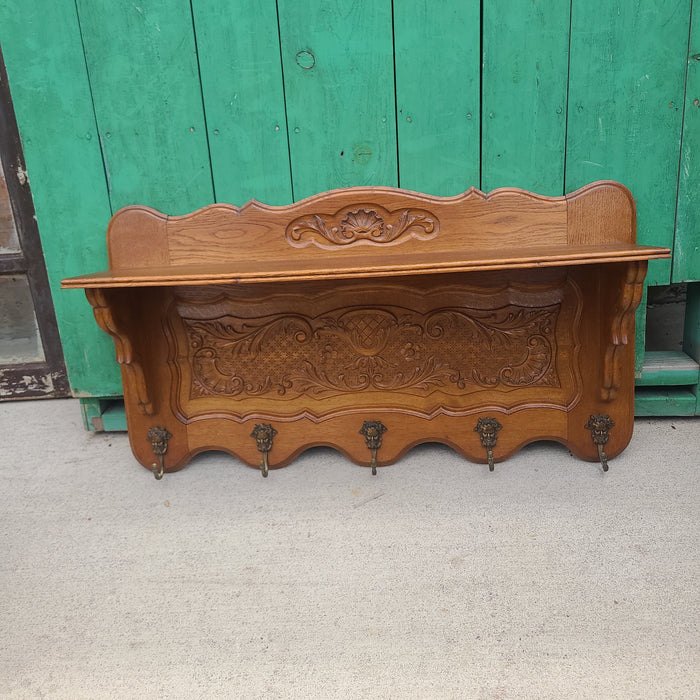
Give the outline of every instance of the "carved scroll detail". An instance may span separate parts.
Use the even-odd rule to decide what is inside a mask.
[[[186,352],[191,371],[190,399],[211,396],[326,397],[354,392],[389,391],[426,395],[438,390],[454,395],[468,394],[481,388],[536,387],[560,387],[555,361],[556,349],[554,330],[560,304],[537,308],[523,307],[511,304],[494,310],[447,308],[425,314],[395,307],[343,308],[315,317],[298,314],[279,314],[249,320],[228,315],[209,320],[182,318],[188,345]]]
[[[610,343],[605,352],[603,381],[601,389],[601,398],[605,401],[611,401],[615,399],[621,384],[622,364],[622,354],[625,346],[633,335],[635,312],[641,300],[643,293],[643,282],[646,274],[647,262],[628,262],[621,295],[611,327]]]
[[[287,226],[285,235],[288,242],[295,247],[302,247],[312,244],[322,247],[343,246],[365,241],[381,244],[392,243],[401,238],[406,239],[415,238],[421,240],[428,240],[438,234],[439,222],[436,216],[428,211],[420,209],[407,209],[391,212],[377,205],[366,204],[351,208],[345,207],[332,215],[316,214],[297,218]]]
[[[114,340],[117,361],[125,371],[124,377],[136,399],[136,404],[140,413],[144,415],[153,415],[154,411],[152,403],[148,393],[143,369],[134,351],[130,340],[126,333],[119,327],[103,289],[86,289],[86,296],[93,309],[94,315],[99,327]]]

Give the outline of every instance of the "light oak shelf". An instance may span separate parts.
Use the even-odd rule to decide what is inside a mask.
[[[458,257],[451,253],[396,253],[379,256],[368,255],[344,258],[343,263],[330,269],[328,259],[303,259],[295,262],[292,268],[287,260],[254,261],[243,263],[201,264],[110,270],[63,280],[61,288],[106,288],[150,286],[199,285],[306,281],[471,272],[636,261],[669,257],[669,249],[663,248],[613,242],[608,244],[559,246],[539,246],[511,251],[473,250]]]

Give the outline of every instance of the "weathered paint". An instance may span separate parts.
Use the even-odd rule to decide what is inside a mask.
[[[408,0],[400,3],[393,3],[396,76],[397,139],[400,186],[411,190],[441,195],[456,195],[479,183],[480,131],[480,1],[434,3],[429,0]]]
[[[107,396],[122,393],[111,340],[97,328],[81,292],[57,291],[59,278],[106,267],[105,228],[111,212],[126,203],[145,203],[175,215],[218,200],[241,204],[252,196],[277,205],[331,188],[363,184],[397,185],[449,196],[477,184],[486,190],[505,184],[557,195],[599,178],[620,179],[638,198],[639,242],[673,245],[675,226],[674,280],[699,279],[700,201],[696,167],[700,114],[697,1],[689,46],[691,0],[663,3],[646,0],[589,2],[447,0],[441,3],[337,0],[304,3],[243,0],[234,7],[223,0],[146,0],[135,2],[28,0],[0,3],[0,35],[19,124],[71,383],[77,396]],[[672,268],[668,261],[651,261],[649,283],[668,284]],[[643,364],[644,317],[639,313],[637,371]]]
[[[278,0],[280,31],[294,196],[295,201],[331,188],[364,185],[398,185],[391,2],[371,2],[359,3],[354,0],[310,0],[301,4],[296,0]]]
[[[596,179],[616,179],[627,185],[636,197],[638,214],[638,243],[672,246],[678,174],[678,160],[681,132],[690,0],[662,3],[657,0],[638,0],[621,4],[618,0],[604,0],[595,3],[578,0],[572,6],[565,188],[570,191]],[[661,285],[670,283],[671,260],[650,261],[647,285]]]
[[[694,0],[687,57],[687,73],[685,94],[682,147],[681,151],[677,206],[672,278],[674,282],[700,280],[700,0]]]
[[[640,303],[635,313],[635,377],[641,376],[643,370],[643,366],[645,355],[646,326],[647,286],[645,285]]]
[[[195,25],[203,98],[206,117],[216,201],[241,205],[254,198],[269,204],[280,205],[291,203],[292,197],[288,138],[275,0],[240,0],[234,4],[224,0],[198,0],[192,4]]]
[[[0,370],[0,400],[54,397],[54,376],[49,372],[37,371],[31,366],[15,366]]]
[[[176,0],[152,0],[136,3],[115,3],[110,0],[77,0],[85,54],[111,202],[113,210],[129,204],[145,204],[170,214],[182,214],[213,202],[213,189],[190,5]]]
[[[514,3],[507,0],[483,3],[483,54],[481,187],[485,191],[504,186],[517,186],[547,195],[564,195],[564,176],[567,106],[568,55],[570,18],[569,3],[554,0]]]
[[[698,384],[700,376],[698,363],[682,351],[647,351],[642,374],[635,381],[635,386],[685,386]]]
[[[695,282],[687,285],[687,301],[684,327],[683,350],[686,354],[700,364],[700,282]],[[700,416],[700,380],[693,388],[696,399],[696,403],[695,412]]]
[[[111,212],[88,78],[86,70],[76,9],[73,3],[27,0],[20,3],[0,3],[0,37],[31,186],[40,234],[71,386],[74,391],[101,395],[122,394],[121,382],[111,339],[96,327],[90,306],[80,291],[59,291],[60,281],[63,277],[107,266],[105,231]]]
[[[635,395],[635,416],[695,416],[696,398],[693,392],[686,388],[660,388],[647,388],[636,390]]]

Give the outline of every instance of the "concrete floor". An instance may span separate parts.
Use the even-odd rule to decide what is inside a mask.
[[[223,454],[200,455],[185,469],[158,482],[132,459],[125,434],[93,434],[83,431],[77,400],[0,403],[0,428],[4,444],[0,466],[0,698],[384,698],[700,698],[698,612],[700,419],[639,419],[631,446],[603,473],[597,465],[577,461],[561,445],[531,445],[490,473],[485,466],[466,462],[441,445],[422,446],[375,477],[328,449],[314,449],[267,479]]]

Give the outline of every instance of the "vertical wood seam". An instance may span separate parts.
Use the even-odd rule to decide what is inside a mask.
[[[98,120],[89,68],[87,58],[81,21],[77,3],[78,0],[74,0],[74,5],[78,29],[80,37],[82,53],[86,77],[92,110],[96,133],[99,142],[107,195],[110,211],[110,215],[114,215],[114,207],[112,201],[111,183],[110,181],[109,170]]]
[[[296,201],[294,190],[294,183],[292,159],[290,138],[289,129],[288,110],[286,94],[286,89],[283,54],[282,49],[281,31],[279,9],[279,0],[275,0],[275,5],[277,25],[277,31],[279,51],[283,102],[284,107],[285,127],[289,167],[290,187],[292,202]]]
[[[191,0],[189,0],[193,39],[197,69],[197,76],[199,84],[199,90],[201,102],[208,159],[212,191],[212,197],[214,202],[218,201],[216,194],[216,186],[212,161],[210,138],[206,110],[206,106],[202,81],[202,76],[197,37],[197,33],[193,6]]]
[[[484,87],[484,69],[485,65],[484,54],[484,0],[480,0],[479,11],[480,15],[479,20],[479,55],[480,59],[479,74],[479,136],[478,140],[479,144],[479,177],[478,188],[483,191],[483,136],[484,132],[483,121],[484,112],[483,107]]]
[[[688,96],[688,81],[692,30],[693,18],[693,8],[694,0],[690,0],[687,44],[685,72],[683,88],[683,102],[680,133],[678,160],[678,167],[676,183],[676,193],[673,226],[673,244],[671,247],[671,275],[670,283],[674,283],[674,275],[676,252],[676,240],[678,229],[678,218],[683,151],[685,131],[686,113],[686,103]]]
[[[392,36],[393,77],[395,112],[396,155],[397,187],[401,187],[400,149],[399,142],[399,115],[398,90],[396,64],[396,44],[395,27],[394,0],[391,0]]]
[[[565,115],[564,142],[564,147],[562,181],[562,195],[567,195],[567,165],[568,143],[569,108],[571,64],[572,30],[573,23],[572,21],[574,0],[570,0],[569,7],[569,32],[568,41],[567,64],[566,96],[565,94],[566,104],[564,105]]]

